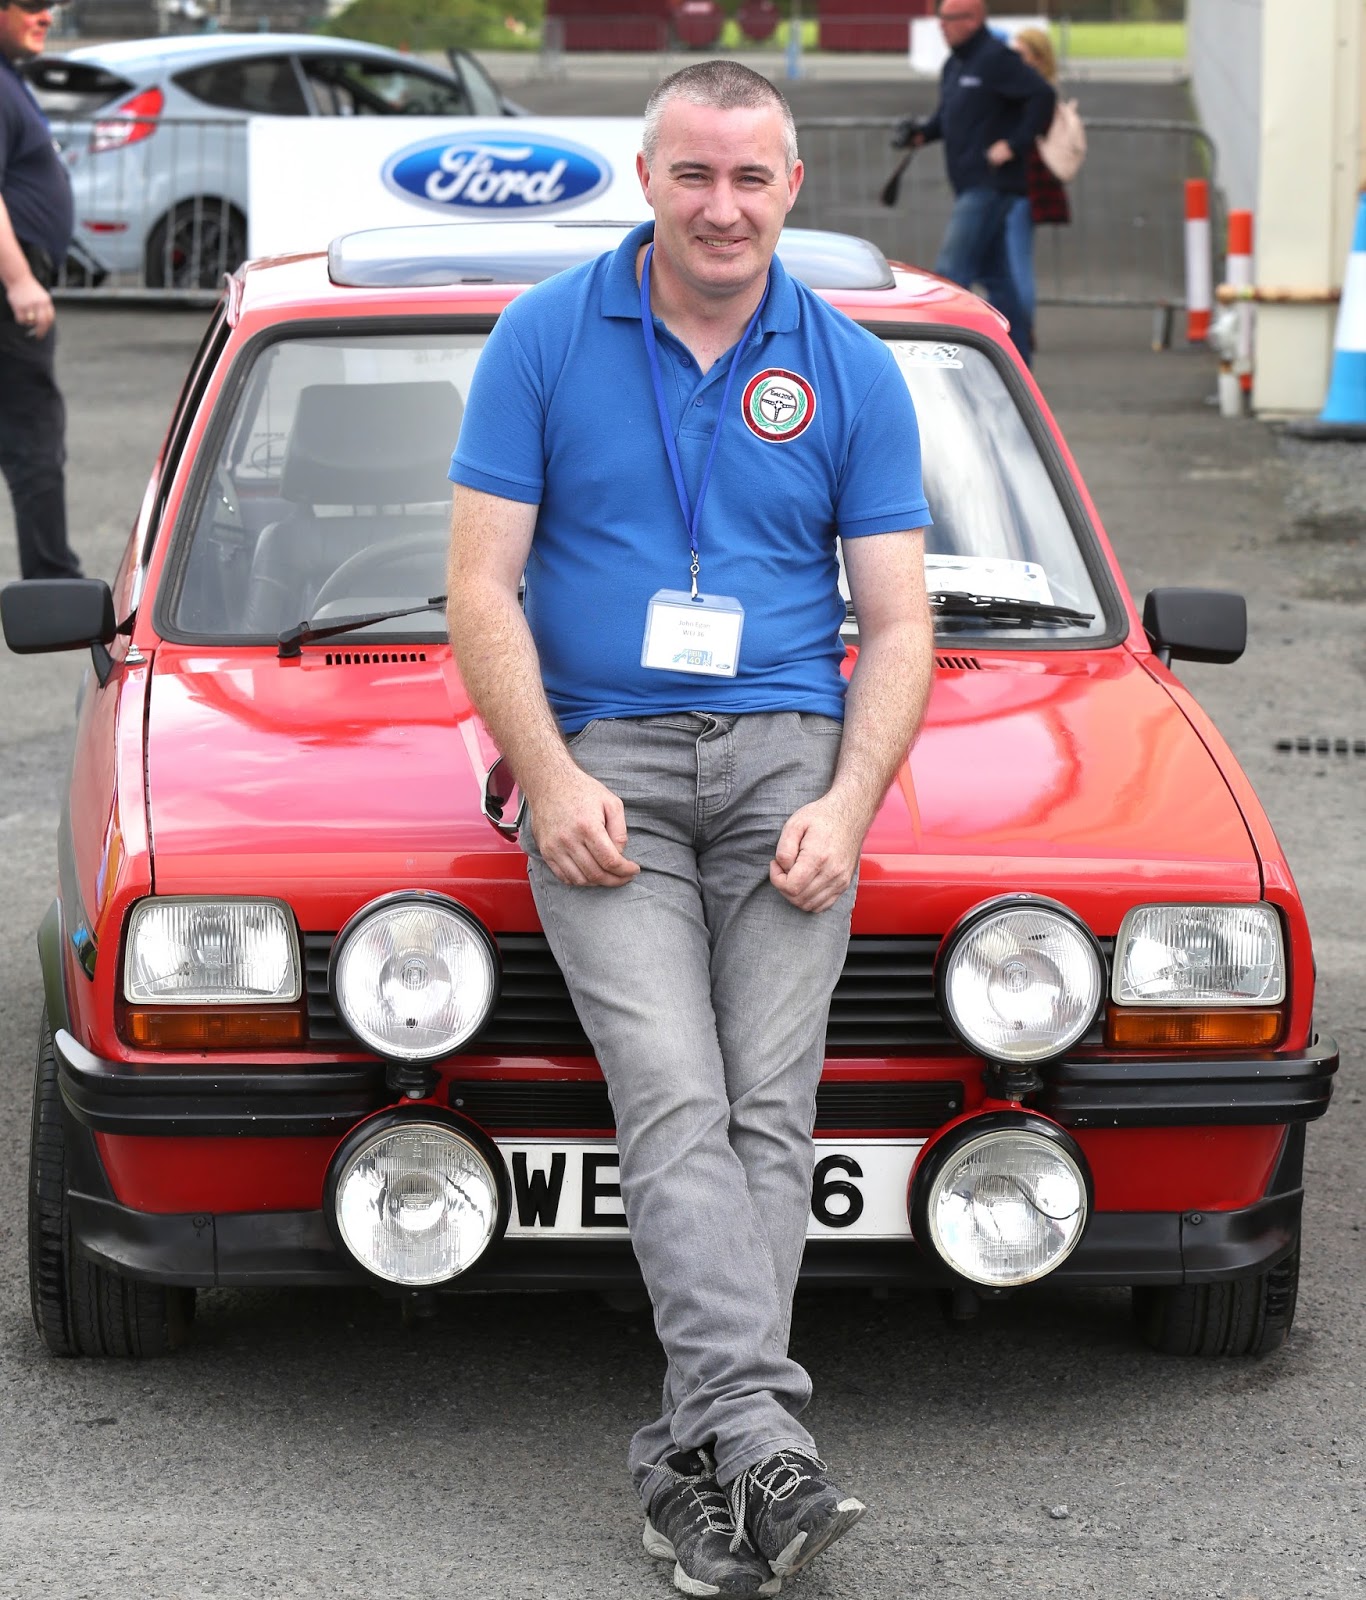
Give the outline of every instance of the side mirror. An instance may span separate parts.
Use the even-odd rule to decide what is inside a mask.
[[[1245,598],[1237,593],[1204,589],[1175,587],[1154,589],[1146,595],[1143,611],[1143,627],[1164,666],[1174,658],[1211,663],[1232,663],[1245,652],[1247,640],[1247,615]]]
[[[95,579],[32,579],[9,583],[0,590],[0,620],[7,645],[16,654],[34,654],[90,648],[100,683],[106,682],[112,667],[106,646],[116,637],[117,627],[111,590],[106,581]]]

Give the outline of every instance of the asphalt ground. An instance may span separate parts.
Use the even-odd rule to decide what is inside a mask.
[[[1242,760],[1277,828],[1308,905],[1319,965],[1319,1024],[1338,1038],[1345,1061],[1329,1116],[1310,1130],[1303,1276],[1298,1321],[1284,1350],[1262,1362],[1183,1362],[1156,1357],[1135,1341],[1124,1293],[1033,1290],[950,1327],[930,1296],[801,1295],[792,1340],[817,1386],[809,1420],[835,1472],[872,1507],[864,1524],[789,1586],[812,1600],[1119,1595],[1177,1600],[1341,1600],[1366,1584],[1365,1290],[1362,1252],[1366,937],[1360,923],[1366,758],[1280,753],[1284,737],[1366,737],[1362,522],[1366,472],[1333,460],[1347,512],[1319,522],[1299,515],[1304,447],[1288,450],[1265,425],[1216,416],[1213,360],[1204,352],[1149,353],[1147,314],[1043,310],[1037,375],[1060,418],[1136,594],[1159,582],[1239,587],[1250,599],[1250,651],[1233,667],[1181,669]],[[57,800],[65,781],[80,656],[19,660],[0,652],[0,841],[5,846],[5,917],[0,927],[0,1501],[0,1597],[179,1600],[405,1595],[547,1600],[669,1595],[667,1569],[648,1562],[622,1468],[626,1436],[655,1403],[662,1364],[648,1320],[588,1296],[464,1299],[412,1332],[366,1291],[205,1293],[190,1348],[149,1365],[52,1361],[37,1344],[28,1317],[23,1223],[29,1089],[41,995],[32,934],[53,893]],[[204,314],[63,307],[61,371],[69,403],[72,536],[93,574],[112,574]],[[16,573],[8,505],[0,506],[0,579]]]

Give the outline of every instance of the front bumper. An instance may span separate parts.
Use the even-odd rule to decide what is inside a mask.
[[[370,1281],[336,1249],[321,1210],[176,1214],[148,1213],[119,1204],[107,1187],[91,1135],[96,1132],[182,1137],[343,1135],[362,1118],[393,1102],[378,1064],[329,1064],[304,1072],[282,1072],[230,1064],[149,1070],[99,1060],[61,1029],[55,1039],[63,1100],[74,1138],[69,1213],[73,1243],[83,1255],[130,1278],[194,1287],[349,1285]],[[1205,1283],[1250,1276],[1269,1269],[1292,1250],[1299,1232],[1305,1123],[1325,1111],[1338,1058],[1335,1045],[1325,1037],[1302,1057],[1235,1063],[1202,1063],[1066,1064],[1040,1097],[1039,1109],[1066,1127],[1286,1124],[1280,1160],[1263,1197],[1240,1210],[1195,1212],[1097,1212],[1073,1255],[1045,1281],[1084,1287]],[[444,1292],[607,1288],[640,1282],[628,1239],[589,1242],[506,1238]],[[950,1286],[954,1277],[911,1242],[810,1241],[803,1261],[802,1282],[830,1286]],[[963,1085],[949,1081],[906,1085],[924,1101],[921,1126],[938,1126],[962,1109]],[[575,1083],[540,1086],[580,1096],[601,1086]],[[582,1100],[561,1109],[571,1125],[584,1126]]]

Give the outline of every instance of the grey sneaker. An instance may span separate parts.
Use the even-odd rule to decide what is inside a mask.
[[[796,1450],[782,1450],[770,1456],[741,1474],[729,1487],[735,1526],[744,1529],[757,1552],[766,1559],[780,1579],[793,1574],[846,1532],[862,1517],[866,1508],[857,1498],[843,1496],[825,1475],[824,1462]]]
[[[734,1522],[730,1500],[714,1479],[714,1464],[704,1450],[678,1453],[664,1463],[664,1482],[652,1498],[643,1536],[644,1549],[654,1558],[675,1561],[674,1582],[677,1589],[689,1596],[726,1596],[734,1600],[777,1595],[781,1583]]]

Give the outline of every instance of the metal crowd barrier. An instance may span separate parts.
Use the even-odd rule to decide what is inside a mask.
[[[51,119],[53,135],[71,177],[77,219],[72,250],[60,272],[55,291],[64,298],[213,301],[223,276],[239,264],[246,252],[247,119],[122,116]]]
[[[1183,181],[1190,177],[1207,177],[1217,197],[1214,146],[1202,127],[1190,122],[1109,118],[1087,118],[1087,160],[1067,191],[1073,220],[1067,226],[1039,226],[1034,235],[1039,302],[1058,305],[1160,308],[1185,304]],[[792,223],[856,234],[872,240],[891,258],[928,268],[934,262],[954,200],[945,175],[942,145],[929,145],[916,152],[902,180],[896,206],[882,206],[878,195],[901,154],[889,148],[890,127],[884,120],[851,118],[799,119],[797,129],[807,177],[791,217]],[[1213,217],[1212,235],[1219,253],[1225,233],[1221,217]]]
[[[54,122],[54,132],[70,164],[77,200],[76,241],[57,288],[65,298],[212,302],[223,276],[241,261],[246,245],[246,120],[161,118]],[[1070,190],[1071,225],[1036,229],[1036,268],[1040,303],[1064,305],[1178,307],[1184,304],[1184,179],[1215,176],[1215,153],[1208,135],[1195,123],[1094,117],[1087,122],[1088,157]],[[880,204],[879,193],[900,155],[888,147],[892,125],[882,118],[801,118],[797,129],[807,177],[791,218],[794,224],[858,234],[875,242],[891,258],[926,267],[933,265],[952,204],[940,146],[929,146],[914,155],[893,208]],[[1216,216],[1211,229],[1218,253],[1225,230]],[[128,137],[146,125],[149,136]]]

